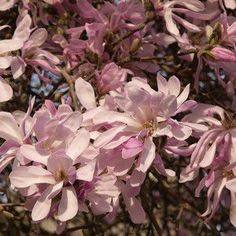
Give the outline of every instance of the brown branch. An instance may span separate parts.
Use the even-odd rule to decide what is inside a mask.
[[[0,207],[16,207],[23,206],[26,204],[22,203],[2,203],[1,205],[0,203]]]
[[[141,192],[141,196],[142,204],[145,210],[149,217],[149,218],[153,225],[158,235],[162,235],[162,231],[161,227],[157,221],[156,217],[153,212],[153,209],[150,209],[149,205],[148,204],[149,200],[146,196],[146,195],[144,194],[149,192],[146,187],[144,183],[143,186],[143,188]]]
[[[69,87],[69,91],[73,101],[74,108],[77,112],[79,109],[79,107],[76,94],[75,93],[74,81],[73,80],[66,70],[65,69],[61,69],[61,73],[65,79]]]
[[[137,32],[141,30],[149,23],[154,20],[154,18],[150,18],[145,21],[145,22],[138,25],[137,28],[131,31],[117,40],[112,43],[111,46],[113,47],[117,45],[118,44],[132,35]]]

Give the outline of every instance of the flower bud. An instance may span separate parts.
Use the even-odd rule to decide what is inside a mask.
[[[139,38],[135,38],[132,42],[131,46],[129,51],[131,52],[129,53],[134,53],[140,48],[141,44],[141,40]]]
[[[211,50],[211,54],[213,55],[215,59],[219,61],[222,60],[220,61],[232,62],[236,62],[236,52],[230,50],[225,48],[220,47],[216,47]]]

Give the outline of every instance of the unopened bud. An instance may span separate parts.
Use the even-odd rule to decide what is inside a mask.
[[[222,47],[216,47],[211,50],[211,54],[214,56],[215,60],[227,62],[236,62],[236,52],[230,50]]]
[[[132,43],[130,47],[130,48],[129,52],[132,53],[134,53],[140,48],[141,44],[141,39],[137,38],[135,38]]]

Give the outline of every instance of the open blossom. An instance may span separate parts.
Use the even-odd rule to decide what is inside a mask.
[[[157,137],[165,136],[179,140],[185,140],[190,136],[192,131],[190,123],[186,124],[177,121],[171,117],[176,115],[179,112],[187,110],[195,103],[190,101],[186,101],[189,91],[189,85],[180,93],[180,87],[179,80],[175,77],[171,77],[168,82],[163,77],[157,76],[158,91],[153,90],[149,85],[141,80],[137,79],[127,83],[122,94],[114,97],[114,100],[118,107],[123,112],[111,111],[106,111],[98,113],[94,118],[94,123],[97,124],[112,125],[112,127],[98,136],[94,143],[95,147],[97,147],[108,150],[113,149],[122,144],[124,149],[122,149],[122,158],[127,160],[132,157],[133,158],[140,152],[137,163],[135,168],[138,172],[145,173],[154,161],[156,154],[156,148],[153,139]]]
[[[199,168],[203,168],[207,173],[203,179],[200,182],[196,190],[196,194],[198,197],[200,192],[204,187],[208,188],[207,194],[208,202],[207,210],[203,214],[203,216],[208,216],[207,221],[213,216],[216,211],[222,196],[222,192],[225,187],[231,191],[231,208],[230,219],[233,225],[236,225],[235,216],[235,193],[236,191],[235,186],[236,174],[235,165],[236,161],[235,157],[236,145],[236,138],[235,119],[224,113],[224,111],[219,107],[201,104],[200,104],[193,113],[188,116],[186,116],[184,120],[201,123],[208,124],[208,130],[204,132],[201,136],[192,153],[189,166],[182,172],[180,181],[183,182],[191,180],[197,177]],[[213,116],[217,114],[219,118],[218,120]]]
[[[21,144],[18,152],[26,161],[19,160],[19,164],[14,167],[10,176],[11,184],[23,194],[29,198],[30,211],[32,209],[32,219],[35,221],[40,221],[52,214],[56,214],[59,220],[63,222],[73,218],[79,211],[88,211],[85,201],[89,200],[95,215],[112,211],[112,199],[117,198],[120,193],[118,187],[115,186],[116,178],[114,175],[109,175],[95,176],[96,158],[98,152],[90,144],[90,137],[89,132],[84,129],[79,129],[81,115],[71,111],[68,105],[61,105],[57,110],[50,101],[47,101],[44,107],[32,118],[34,126],[32,132],[34,134],[32,143]],[[59,202],[55,200],[58,195],[61,196]],[[44,124],[44,130],[42,130],[42,124]],[[32,163],[31,166],[26,164]]]
[[[212,18],[219,13],[218,8],[216,11],[212,11],[209,15],[206,11],[207,7],[205,7],[203,3],[197,0],[183,0],[167,1],[163,3],[160,3],[160,1],[152,0],[154,6],[158,14],[163,16],[165,20],[167,30],[173,35],[180,39],[180,32],[178,28],[176,23],[178,23],[187,29],[188,31],[193,32],[198,32],[202,29],[200,27],[182,18],[177,15],[178,13],[183,14],[187,15],[186,16],[194,19],[195,18],[205,20],[211,19]]]
[[[89,234],[113,234],[112,226],[122,223],[128,235],[131,230],[143,230],[139,234],[178,235],[192,235],[225,234],[225,229],[231,225],[236,227],[236,69],[236,35],[235,0],[147,0],[139,1],[125,0],[103,1],[81,0],[0,0],[1,23],[0,28],[0,100],[1,104],[0,119],[0,173],[4,178],[1,184],[20,194],[25,210],[30,211],[32,222],[40,224],[40,232],[45,220],[58,223],[57,233],[69,233],[81,227]],[[15,198],[11,198],[12,191],[6,191],[7,204],[0,204],[2,218],[15,208]],[[17,208],[15,220],[20,219],[25,222],[23,214]],[[225,217],[227,211],[221,211],[218,217],[216,212],[222,208],[230,208],[229,218]],[[205,205],[206,209],[202,216],[199,212]],[[212,103],[217,105],[204,104],[197,101]],[[104,220],[115,225],[105,225]],[[134,224],[146,224],[134,228]],[[201,196],[202,201],[194,201]]]

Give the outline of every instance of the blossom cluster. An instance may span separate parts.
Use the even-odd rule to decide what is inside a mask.
[[[3,141],[0,147],[0,173],[11,167],[9,177],[11,188],[25,198],[25,208],[30,211],[33,222],[39,222],[53,216],[59,223],[61,232],[68,221],[84,212],[102,216],[109,222],[113,222],[123,206],[134,224],[143,224],[146,219],[146,210],[141,201],[141,192],[148,176],[154,172],[164,178],[177,178],[180,183],[184,184],[190,181],[198,181],[194,191],[196,196],[205,195],[207,210],[202,214],[207,224],[225,199],[230,198],[230,222],[236,228],[236,120],[235,115],[236,105],[236,18],[229,12],[235,12],[236,4],[234,0],[184,0],[162,1],[155,0],[145,1],[102,1],[98,3],[87,0],[46,0],[42,1],[14,0],[0,0],[0,13],[7,13],[15,10],[18,14],[12,27],[9,22],[0,26],[1,32],[10,32],[8,36],[0,41],[0,102],[8,102],[14,95],[11,85],[14,81],[34,74],[45,86],[53,84],[51,75],[64,79],[67,87],[67,94],[56,102],[50,97],[43,96],[29,97],[29,105],[27,111],[0,111],[0,137]],[[215,106],[213,98],[208,105],[203,99],[196,99],[208,86],[203,82],[211,77],[213,86],[219,85],[229,99]],[[173,168],[166,164],[166,158],[190,160],[178,174]],[[181,62],[186,65],[184,73],[194,65],[194,74],[190,80],[181,79],[180,66]],[[175,47],[175,53],[171,52],[171,47]]]

